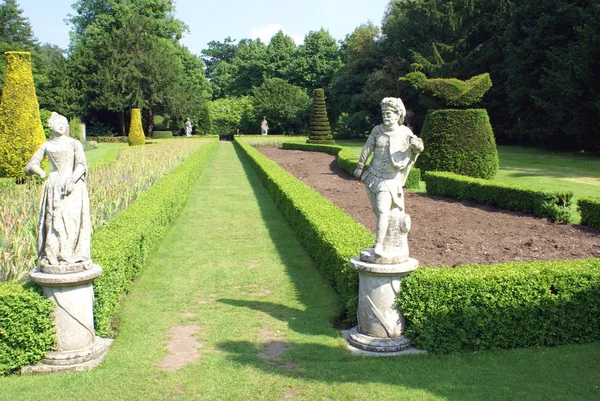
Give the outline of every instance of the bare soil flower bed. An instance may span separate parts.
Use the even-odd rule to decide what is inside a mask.
[[[439,266],[453,266],[465,264],[491,264],[503,262],[590,258],[600,256],[600,231],[583,226],[554,224],[545,219],[539,219],[532,216],[468,202],[457,201],[452,199],[415,193],[405,189],[405,205],[412,219],[412,228],[409,234],[410,255],[420,261],[420,265]],[[283,168],[320,193],[374,233],[375,217],[371,209],[363,184],[338,167],[335,157],[324,153],[290,150],[273,147],[259,147],[258,150],[276,162]]]

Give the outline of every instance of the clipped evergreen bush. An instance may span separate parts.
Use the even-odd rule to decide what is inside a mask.
[[[74,117],[70,119],[69,124],[69,136],[74,139],[79,140],[81,143],[83,140],[83,131],[81,125],[81,121],[78,117]]]
[[[333,138],[327,114],[326,107],[324,90],[321,87],[313,90],[313,103],[311,119],[309,130],[309,138],[307,139],[307,143],[316,144],[334,144]]]
[[[436,353],[502,348],[545,346],[596,341],[600,340],[600,259],[589,260],[509,263],[490,266],[461,266],[454,268],[420,268],[403,280],[398,297],[398,304],[407,320],[406,334],[417,347]]]
[[[131,120],[128,137],[128,142],[130,146],[145,145],[145,137],[142,126],[141,114],[141,110],[138,108],[131,108]]]
[[[43,296],[29,286],[25,287],[20,284],[12,282],[1,282],[0,287],[0,375],[16,371],[21,367],[39,362],[47,352],[55,347],[55,335],[54,322],[50,315],[55,306],[49,299]]]
[[[577,205],[578,210],[581,215],[581,224],[593,227],[600,229],[600,197],[586,197],[578,200]]]
[[[166,130],[168,131],[153,131],[152,134],[152,139],[162,139],[173,138],[173,133],[174,132]]]
[[[462,175],[486,179],[493,179],[498,169],[498,156],[495,139],[486,109],[467,108],[480,101],[492,84],[488,73],[476,76],[466,81],[450,78],[427,79],[422,72],[413,72],[400,79],[408,82],[420,92],[420,98],[423,104],[430,108],[426,116],[420,136],[426,145],[416,165],[424,172],[431,171],[447,171]]]
[[[25,166],[35,152],[46,139],[41,121],[38,101],[36,95],[31,67],[30,52],[6,52],[6,68],[4,78],[4,85],[2,89],[2,101],[0,105],[0,177],[15,177],[19,181],[25,178]]]

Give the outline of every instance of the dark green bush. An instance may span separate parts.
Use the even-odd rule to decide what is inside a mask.
[[[358,274],[349,266],[349,259],[358,255],[361,249],[372,246],[375,236],[328,200],[281,168],[274,162],[244,142],[235,138],[236,147],[243,158],[249,161],[258,174],[263,184],[295,232],[299,241],[307,251],[317,267],[330,283],[339,295],[345,307],[348,319],[354,321],[356,317],[358,290]]]
[[[577,208],[581,215],[581,224],[594,227],[600,229],[600,198],[589,197],[577,200]]]
[[[481,101],[485,93],[491,88],[492,84],[489,73],[486,73],[472,77],[470,80],[464,81],[454,78],[437,78],[429,79],[421,72],[413,72],[400,79],[408,82],[420,92],[424,104],[430,108],[455,108],[468,107]]]
[[[98,143],[127,143],[128,139],[126,136],[96,136],[88,139],[92,139]]]
[[[102,336],[112,335],[111,321],[118,303],[125,295],[144,264],[147,256],[163,236],[171,221],[176,217],[186,200],[192,186],[204,169],[219,144],[214,140],[192,155],[144,193],[130,206],[120,213],[92,236],[92,259],[104,268],[103,274],[94,283],[96,300],[94,305],[95,325],[97,333]]]
[[[335,136],[337,139],[348,138],[355,138],[368,137],[374,125],[371,121],[370,113],[366,111],[361,111],[350,115],[343,113],[338,117],[336,124],[336,132]]]
[[[313,90],[313,102],[311,120],[309,130],[309,138],[307,139],[307,143],[318,144],[333,144],[334,142],[327,114],[324,90],[319,88]]]
[[[448,171],[467,176],[489,179],[495,176],[498,169],[498,155],[494,136],[486,109],[475,109],[461,110],[449,109],[447,110],[433,110],[428,112],[422,129],[421,136],[425,144],[425,149],[418,159],[417,164],[422,171]]]
[[[152,135],[152,139],[162,139],[173,138],[173,132],[171,131],[153,131]]]
[[[294,150],[298,150],[313,151],[327,153],[333,155],[337,155],[343,147],[337,145],[317,144],[308,143],[286,142],[282,142],[282,149]]]
[[[472,201],[477,203],[491,205],[510,210],[532,214],[538,217],[547,217],[554,221],[568,223],[571,217],[571,206],[572,192],[548,191],[533,187],[501,184],[486,180],[462,176],[446,172],[427,172],[424,177],[428,194],[449,197],[460,200]]]
[[[55,347],[55,335],[54,324],[50,314],[54,309],[54,304],[29,286],[25,287],[13,282],[1,282],[0,287],[0,375],[14,371],[22,367],[39,362],[47,352]]]
[[[600,258],[591,260],[515,263],[487,266],[463,266],[452,269],[421,268],[403,280],[398,299],[398,304],[407,320],[406,334],[417,347],[436,353],[502,348],[544,346],[595,341],[600,339]]]

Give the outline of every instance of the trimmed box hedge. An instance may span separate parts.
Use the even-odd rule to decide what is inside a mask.
[[[39,362],[47,352],[55,347],[55,334],[54,323],[50,315],[55,306],[49,299],[44,297],[30,285],[24,286],[14,282],[1,282],[0,287],[0,375],[16,371],[21,367]]]
[[[282,145],[283,149],[312,151],[316,151],[336,155],[338,166],[353,176],[358,162],[358,156],[355,156],[352,148],[343,147],[338,145],[314,144],[290,142],[284,142]],[[413,167],[410,172],[404,187],[411,189],[419,189],[421,178],[420,169]]]
[[[92,136],[88,135],[86,139],[95,141],[99,143],[127,143],[128,139],[128,137],[124,136]]]
[[[295,232],[299,241],[307,251],[317,267],[337,292],[345,307],[347,320],[355,322],[358,294],[358,274],[349,266],[349,259],[358,255],[362,248],[372,247],[375,237],[369,230],[354,220],[334,204],[281,168],[274,162],[237,137],[234,142],[241,158],[247,160],[255,170],[276,204]]]
[[[509,263],[491,266],[462,266],[455,268],[420,268],[403,280],[398,298],[398,304],[407,320],[406,334],[417,347],[436,353],[502,348],[545,346],[596,341],[600,339],[600,259],[567,261]]]
[[[103,273],[94,283],[96,300],[94,306],[94,315],[96,331],[100,336],[111,336],[115,328],[112,321],[116,307],[129,290],[133,280],[138,275],[148,255],[160,240],[183,206],[192,187],[212,157],[218,145],[217,140],[212,140],[189,157],[140,196],[135,202],[100,229],[92,238],[92,258],[95,263],[103,267]]]
[[[581,215],[581,224],[593,227],[600,229],[600,198],[596,197],[588,197],[577,200],[577,208]]]
[[[171,131],[153,131],[152,134],[152,139],[162,139],[173,138],[173,132]]]
[[[572,192],[547,191],[534,187],[502,184],[487,180],[463,176],[448,172],[426,172],[423,178],[426,183],[426,189],[428,194],[448,197],[460,200],[472,201],[477,203],[491,205],[510,210],[532,214],[538,217],[546,217],[556,222],[568,223],[571,218],[571,206]]]

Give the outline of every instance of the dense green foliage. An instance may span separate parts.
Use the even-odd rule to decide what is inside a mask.
[[[361,249],[371,246],[374,242],[374,235],[339,208],[308,186],[281,168],[274,162],[241,140],[236,138],[235,142],[242,156],[252,164],[265,187],[295,232],[299,241],[310,255],[317,267],[338,293],[346,309],[346,319],[352,321],[356,319],[358,288],[358,275],[349,265],[349,259],[356,256]]]
[[[600,198],[589,197],[577,200],[577,208],[581,215],[581,224],[591,226],[600,229]]]
[[[288,142],[284,142],[282,145],[282,149],[312,151],[321,152],[333,155],[337,155],[343,148],[337,145],[319,144],[306,143]]]
[[[428,194],[450,197],[455,199],[471,201],[482,204],[487,204],[514,211],[533,214],[537,217],[546,217],[554,221],[567,223],[570,221],[572,192],[548,191],[533,187],[502,184],[486,180],[463,176],[447,172],[427,172],[423,175]]]
[[[408,82],[421,93],[425,103],[428,107],[435,108],[458,108],[471,106],[481,101],[485,93],[491,88],[492,84],[489,74],[487,73],[475,76],[466,81],[464,81],[454,78],[439,78],[429,79],[421,72],[413,72],[400,79]]]
[[[502,348],[545,346],[596,341],[600,339],[600,258],[591,260],[516,263],[488,266],[460,266],[453,269],[420,268],[403,280],[397,300],[407,320],[406,333],[417,347],[436,353]]]
[[[69,124],[69,136],[80,141],[83,141],[83,130],[81,126],[81,121],[78,117],[74,117],[70,119]]]
[[[34,153],[45,140],[44,130],[42,126],[36,94],[31,69],[30,52],[6,52],[7,62],[4,83],[2,101],[0,105],[0,177],[14,177],[22,180],[25,176],[25,166]]]
[[[128,291],[134,279],[144,264],[148,255],[162,237],[171,222],[183,206],[192,185],[197,179],[212,156],[218,144],[214,140],[196,152],[143,194],[131,205],[93,235],[92,242],[92,259],[104,268],[103,273],[94,283],[96,298],[94,306],[94,315],[96,331],[103,336],[111,334],[114,328],[113,317],[118,304]]]
[[[498,157],[495,140],[486,110],[482,109],[469,109],[463,110],[444,109],[429,111],[423,126],[421,137],[426,145],[417,162],[418,167],[424,171],[448,171],[467,176],[489,179],[495,175],[498,169]]]
[[[209,102],[208,106],[210,117],[210,134],[214,135],[233,134],[237,133],[238,128],[243,133],[257,133],[260,129],[260,120],[256,120],[254,109],[251,99],[247,96],[235,98],[224,98]]]
[[[132,108],[131,111],[131,120],[128,137],[128,142],[130,146],[145,145],[145,138],[144,133],[142,128],[141,113],[140,108]]]
[[[313,90],[313,101],[311,118],[309,130],[309,137],[306,143],[317,144],[333,144],[334,142],[327,114],[324,91],[321,87]]]
[[[55,305],[47,298],[43,296],[29,286],[26,288],[20,284],[9,282],[0,282],[0,375],[5,374],[30,364],[40,361],[47,351],[51,350],[55,345],[54,324],[50,314],[54,309]]]
[[[152,139],[162,139],[173,138],[173,132],[171,131],[158,131],[154,130],[152,134]]]

